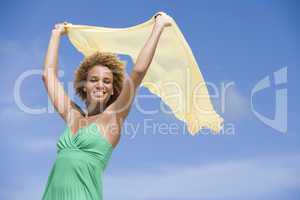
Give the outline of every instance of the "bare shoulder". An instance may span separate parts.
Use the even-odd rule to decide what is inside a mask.
[[[69,113],[68,114],[67,118],[65,119],[65,123],[70,126],[76,125],[74,124],[78,122],[83,118],[82,117],[84,116],[84,112],[82,110],[75,102],[71,101],[71,108]]]
[[[77,114],[81,114],[79,115],[84,116],[84,112],[82,110],[79,105],[78,105],[73,101],[71,101],[71,106],[73,110],[77,112]]]
[[[102,133],[109,141],[114,147],[119,143],[120,138],[121,134],[121,130],[123,123],[124,122],[120,119],[118,117],[116,113],[108,112],[104,112],[98,117],[97,122],[97,124],[100,129]]]

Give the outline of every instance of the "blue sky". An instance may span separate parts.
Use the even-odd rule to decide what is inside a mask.
[[[159,109],[156,115],[145,115],[138,110],[136,101],[127,120],[128,126],[111,158],[104,177],[104,193],[105,199],[117,200],[121,199],[128,200],[167,200],[171,199],[200,200],[277,199],[297,200],[300,195],[300,157],[299,108],[298,103],[300,99],[297,91],[300,61],[299,56],[299,38],[300,32],[299,13],[300,3],[295,0],[284,1],[256,0],[253,1],[88,1],[84,3],[77,1],[18,1],[2,2],[0,16],[1,25],[0,40],[1,89],[0,112],[1,132],[0,199],[40,199],[50,171],[56,157],[56,141],[64,129],[64,122],[57,113],[30,114],[22,111],[14,99],[16,82],[25,71],[42,69],[45,54],[53,25],[58,22],[67,21],[71,23],[111,27],[126,27],[138,24],[147,20],[158,11],[165,11],[174,18],[188,41],[206,81],[216,86],[217,91],[221,92],[223,85],[230,85],[226,93],[212,100],[216,109],[225,120],[225,133],[218,135],[213,135],[204,130],[194,137],[187,134],[184,124],[171,115],[161,112],[159,98],[143,99],[138,102],[143,109]],[[20,94],[23,103],[32,108],[48,107],[47,95],[40,76],[34,75],[24,80],[21,85]],[[61,79],[65,87],[72,82],[74,70],[83,57],[69,42],[67,38],[62,38],[60,52],[60,68],[65,72]],[[277,107],[276,95],[279,90],[287,91],[287,120],[283,119],[277,123],[287,123],[287,131],[281,132],[264,123],[254,114],[253,110],[273,120]],[[269,77],[271,86],[255,94],[251,105],[251,91],[264,77]],[[174,124],[180,128],[175,134],[160,134],[157,128],[162,124]],[[287,69],[287,81],[279,86],[275,84],[274,72]],[[150,94],[146,88],[140,88],[137,98]],[[123,59],[128,61],[128,71],[133,66],[127,56],[123,55]],[[81,105],[79,98],[74,99]]]

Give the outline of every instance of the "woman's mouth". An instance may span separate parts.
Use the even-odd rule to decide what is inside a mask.
[[[96,91],[92,92],[92,95],[97,98],[101,98],[105,96],[106,92],[102,91]]]

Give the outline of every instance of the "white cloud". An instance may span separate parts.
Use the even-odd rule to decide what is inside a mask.
[[[15,119],[17,120],[20,119],[26,118],[26,113],[20,110],[18,110],[17,106],[11,105],[5,107],[1,110],[0,115],[0,120]]]
[[[244,96],[240,93],[236,87],[231,87],[231,88],[227,90],[226,94],[225,113],[225,117],[229,120],[235,120],[233,121],[239,120],[246,117],[250,115],[251,111],[249,106],[250,104],[249,103],[250,101]]]
[[[32,122],[34,115],[30,114],[27,113],[19,109],[16,104],[9,104],[2,108],[1,107],[0,116],[0,120],[1,124],[3,124],[2,128],[7,129],[11,129],[13,126],[17,131],[21,127],[28,126],[26,125],[32,124]],[[3,130],[0,134],[1,135],[6,135],[6,132],[5,134]],[[9,136],[10,136],[13,134],[11,132]],[[15,133],[12,135],[16,134],[18,133]]]
[[[162,165],[154,172],[146,169],[143,171],[112,172],[104,175],[104,199],[117,200],[136,200],[159,199],[187,200],[196,199],[214,200],[235,199],[256,199],[267,198],[281,193],[288,189],[298,189],[300,192],[300,179],[297,173],[300,166],[300,155],[282,155],[278,156],[269,156],[250,159],[232,161],[203,165],[173,165],[170,163],[167,165]],[[25,174],[17,179],[11,186],[14,186],[4,190],[4,186],[0,190],[0,197],[4,199],[16,200],[21,198],[24,199],[37,200],[41,198],[46,182],[45,177],[36,176],[33,171],[31,174]]]
[[[109,174],[105,176],[105,199],[117,200],[121,199],[125,200],[166,199],[212,199],[216,200],[220,199],[240,199],[260,197],[277,194],[291,188],[296,187],[300,188],[300,179],[297,175],[300,164],[300,155],[294,156],[268,157],[237,161],[232,161],[201,166],[201,165],[188,166],[190,165],[176,166],[172,165],[164,166],[162,172],[158,173],[151,173],[146,170],[142,173],[134,172],[118,175]]]
[[[23,149],[25,151],[39,152],[49,150],[53,150],[56,146],[56,142],[58,141],[54,138],[48,138],[44,137],[46,138],[32,138],[29,140],[25,140],[19,141],[17,145],[19,149]]]
[[[37,69],[42,68],[41,62],[44,58],[44,54],[45,50],[43,50],[40,39],[36,39],[31,42],[30,45],[25,46],[24,44],[15,41],[5,40],[0,40],[1,44],[0,49],[0,57],[1,57],[0,61],[2,78],[1,79],[2,84],[0,84],[0,88],[2,92],[3,98],[0,99],[0,103],[10,103],[14,102],[13,91],[15,82],[19,75],[23,73],[24,71],[32,69]]]
[[[32,176],[25,175],[27,176],[19,177],[18,182],[15,182],[12,186],[14,187],[12,188],[5,188],[3,184],[0,189],[0,199],[7,200],[18,200],[22,199],[35,200],[40,200],[46,183],[41,183],[42,178],[33,174],[30,175]]]
[[[237,84],[231,81],[223,81],[220,88],[214,87],[219,91],[212,91],[211,94],[211,99],[215,108],[219,113],[223,118],[224,116],[225,123],[231,121],[238,121],[247,117],[251,114],[250,106],[250,102],[248,98],[241,93],[238,89]]]

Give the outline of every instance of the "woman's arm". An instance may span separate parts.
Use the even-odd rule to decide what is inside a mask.
[[[64,24],[56,24],[54,29],[52,31],[51,37],[49,43],[44,64],[44,69],[42,78],[47,91],[52,103],[57,111],[66,122],[70,122],[71,118],[71,111],[74,106],[74,103],[70,100],[58,78],[58,53],[60,40],[61,36],[65,34]]]
[[[123,120],[128,114],[135,95],[137,89],[141,83],[150,65],[154,55],[160,36],[164,28],[168,26],[171,26],[173,19],[165,13],[162,13],[155,17],[155,24],[152,30],[152,32],[138,56],[136,62],[132,71],[129,76],[125,79],[122,90],[119,96],[114,103],[111,104],[106,110],[109,111],[116,112]]]
[[[133,71],[134,72],[138,73],[140,76],[140,82],[141,82],[147,71],[150,65],[154,55],[160,36],[164,28],[164,27],[171,26],[171,22],[173,19],[169,16],[165,14],[158,14],[160,15],[156,16],[156,21],[151,34],[144,46],[142,50],[140,52],[137,58]]]

